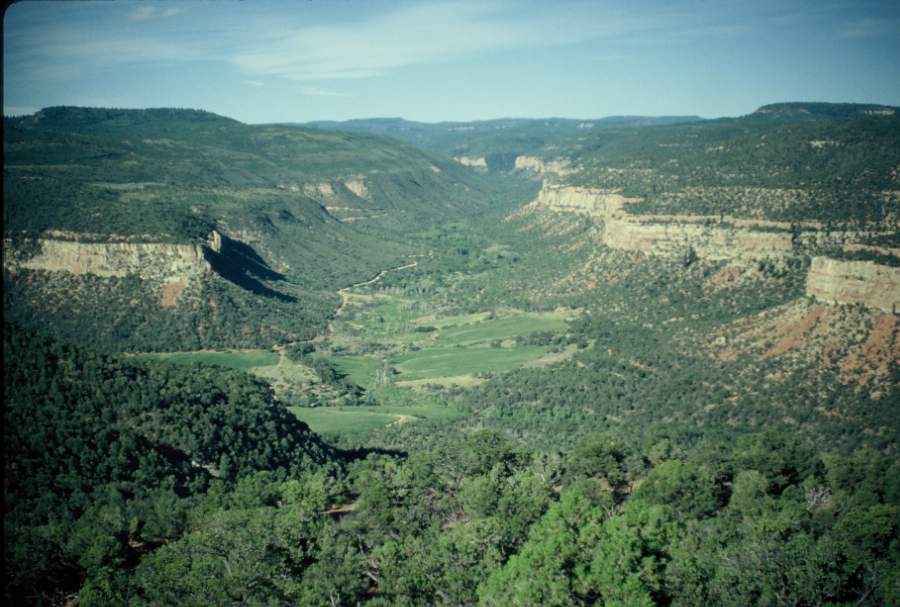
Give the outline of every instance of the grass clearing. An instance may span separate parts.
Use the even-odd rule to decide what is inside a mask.
[[[499,373],[528,365],[535,364],[552,354],[550,346],[528,346],[492,347],[482,346],[444,346],[408,352],[387,358],[387,364],[397,372],[392,378],[393,383],[401,387],[421,387],[429,383],[446,386],[453,385],[469,387],[484,381],[474,375],[483,372]],[[377,373],[383,366],[383,357],[379,355],[364,355],[348,356],[336,355],[331,358],[332,364],[347,376],[350,381],[367,389],[374,389]]]
[[[405,388],[422,389],[430,385],[435,385],[445,387],[456,386],[466,388],[477,386],[486,381],[484,378],[480,378],[470,374],[456,376],[438,377],[415,380],[403,380],[395,382],[396,386]]]
[[[579,310],[562,308],[552,311],[534,312],[511,308],[501,308],[491,311],[454,313],[456,302],[440,303],[436,295],[421,295],[418,299],[409,297],[410,289],[404,290],[395,286],[379,290],[372,289],[347,295],[346,315],[334,323],[332,363],[352,382],[369,390],[384,386],[385,377],[382,371],[386,364],[395,371],[389,381],[400,388],[421,388],[428,384],[469,387],[482,383],[481,373],[500,373],[524,366],[551,364],[570,356],[571,352],[551,352],[555,347],[548,345],[522,345],[517,340],[536,333],[565,334],[570,320],[578,315]],[[423,286],[410,288],[417,293],[429,293],[430,284],[423,278]]]
[[[382,428],[395,423],[410,423],[422,419],[448,419],[460,416],[461,412],[454,408],[442,405],[434,405],[426,403],[412,406],[318,407],[314,408],[298,407],[290,407],[289,410],[299,419],[308,424],[313,431],[319,433],[360,433]]]
[[[330,357],[331,362],[337,370],[346,375],[346,379],[356,384],[367,388],[372,386],[377,370],[383,366],[380,357],[372,355],[348,356],[340,355]]]
[[[514,369],[530,361],[538,359],[546,354],[550,348],[542,346],[522,346],[509,348],[475,347],[448,347],[417,351],[397,357],[392,361],[400,372],[398,380],[413,380],[443,378],[472,374],[479,372],[501,372]]]
[[[497,339],[508,339],[543,331],[550,331],[556,333],[564,332],[566,328],[566,322],[563,318],[535,313],[523,313],[511,317],[486,320],[470,325],[442,328],[438,341],[451,344],[477,343]]]

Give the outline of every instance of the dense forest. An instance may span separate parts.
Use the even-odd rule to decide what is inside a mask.
[[[817,444],[776,432],[748,433],[736,440],[722,433],[655,428],[640,434],[590,432],[572,445],[542,451],[494,430],[431,435],[427,449],[342,451],[327,447],[274,401],[266,388],[243,373],[169,363],[137,364],[65,346],[4,326],[6,597],[16,603],[53,603],[79,589],[80,605],[145,604],[537,604],[894,604],[900,571],[900,463],[877,451],[823,452]]]
[[[740,119],[715,120],[616,118],[588,130],[575,121],[485,122],[463,137],[452,125],[413,125],[392,121],[317,125],[377,134],[354,134],[290,125],[250,126],[202,111],[59,108],[5,121],[4,290],[4,595],[15,605],[560,605],[900,605],[899,323],[895,312],[818,300],[805,291],[812,259],[803,249],[746,260],[704,257],[689,248],[667,257],[603,245],[601,220],[528,206],[541,186],[533,172],[514,172],[510,163],[472,170],[444,157],[465,143],[495,158],[528,152],[549,160],[567,154],[577,172],[543,179],[642,197],[633,214],[698,214],[813,223],[880,234],[879,252],[849,249],[844,257],[896,267],[889,230],[896,213],[897,117],[868,115],[869,106],[779,103]],[[175,306],[160,305],[160,280],[135,267],[122,277],[28,268],[46,238],[83,244],[140,243],[195,245],[203,251],[201,279],[186,285]]]

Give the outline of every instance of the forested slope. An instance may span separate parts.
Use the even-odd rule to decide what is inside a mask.
[[[281,481],[337,463],[336,453],[272,398],[269,387],[243,373],[200,365],[187,366],[161,362],[125,361],[44,339],[13,325],[4,324],[4,488],[6,592],[16,603],[36,601],[79,586],[84,577],[127,566],[142,554],[144,545],[164,543],[183,533],[188,509],[211,488],[263,470]]]
[[[334,291],[406,259],[418,250],[404,232],[509,202],[519,186],[491,181],[451,162],[388,139],[292,127],[252,126],[205,112],[186,110],[113,110],[61,107],[49,108],[31,116],[4,119],[4,309],[16,321],[109,349],[157,350],[211,347],[262,346],[315,336],[338,304]]]

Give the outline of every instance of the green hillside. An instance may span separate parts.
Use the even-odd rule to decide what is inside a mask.
[[[196,364],[185,366],[162,362],[124,361],[45,339],[12,325],[4,324],[4,492],[6,595],[48,599],[57,591],[77,589],[84,574],[98,575],[139,558],[146,545],[158,546],[183,533],[190,503],[221,485],[263,470],[282,481],[338,465],[338,455],[273,399],[267,386],[242,373]]]
[[[721,215],[792,222],[817,221],[864,230],[898,218],[897,199],[888,193],[897,190],[900,155],[900,116],[896,107],[870,104],[794,103],[769,104],[744,117],[704,120],[694,117],[615,117],[596,120],[531,120],[509,119],[482,122],[425,124],[392,119],[310,123],[317,126],[355,133],[366,132],[388,135],[454,157],[484,158],[488,169],[511,171],[518,156],[531,156],[544,161],[564,161],[574,171],[561,180],[574,185],[614,189],[645,200],[631,212]]]
[[[330,207],[356,207],[365,213],[387,212],[386,225],[405,225],[415,220],[433,220],[491,205],[496,185],[453,164],[392,140],[364,135],[350,135],[292,126],[253,126],[204,112],[189,110],[110,110],[62,107],[46,109],[32,116],[4,119],[5,185],[9,194],[4,216],[6,233],[27,230],[63,229],[125,235],[151,233],[179,241],[196,237],[200,222],[222,221],[221,213],[236,205],[257,207],[255,216],[239,218],[265,221],[263,208],[275,215],[280,204],[302,221],[324,220],[314,201]],[[358,196],[341,183],[360,179],[368,194]],[[66,187],[68,205],[58,204],[61,187]],[[335,192],[326,195],[314,186],[327,183]],[[132,212],[140,204],[141,218]],[[250,215],[245,207],[239,215]]]
[[[46,109],[32,116],[4,119],[4,234],[20,257],[33,256],[37,237],[96,243],[193,243],[203,247],[213,272],[185,290],[176,307],[161,309],[156,285],[136,277],[100,278],[90,275],[51,276],[41,271],[4,272],[6,313],[23,324],[109,349],[163,350],[181,348],[262,346],[315,336],[336,306],[335,290],[365,278],[418,252],[421,245],[406,238],[405,231],[507,205],[531,191],[515,182],[493,182],[451,162],[386,138],[326,132],[298,127],[252,126],[212,114],[190,110],[110,110],[64,107]],[[221,251],[212,252],[208,243],[213,230],[221,235]]]
[[[642,197],[645,201],[631,209],[638,213],[728,214],[738,217],[791,221],[816,221],[860,227],[874,225],[897,218],[897,201],[888,194],[898,186],[896,168],[900,162],[900,118],[897,114],[799,121],[757,121],[755,113],[745,118],[713,121],[698,124],[616,132],[585,139],[571,157],[583,169],[564,179],[569,184],[621,189],[624,195]],[[754,200],[754,188],[769,192]]]

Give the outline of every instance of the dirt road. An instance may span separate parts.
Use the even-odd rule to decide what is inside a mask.
[[[412,262],[407,264],[379,271],[375,276],[365,281],[359,282],[337,290],[342,299],[340,306],[335,312],[333,316],[328,322],[325,334],[316,337],[313,341],[320,341],[325,338],[333,336],[334,328],[333,323],[344,311],[349,301],[348,294],[352,289],[373,284],[379,281],[389,272],[404,270],[413,268],[417,266],[417,262]]]

